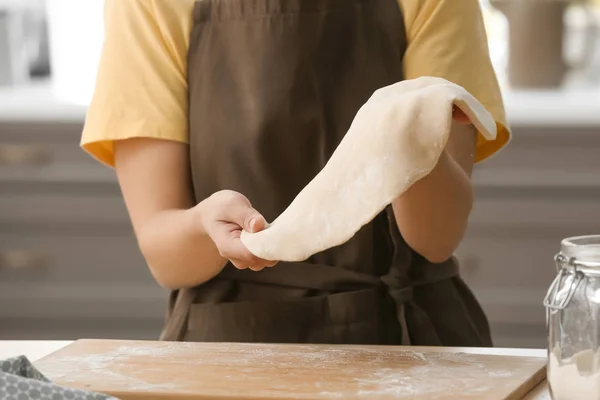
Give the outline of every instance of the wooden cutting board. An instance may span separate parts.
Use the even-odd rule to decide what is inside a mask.
[[[34,363],[46,376],[63,386],[106,393],[122,399],[235,399],[272,400],[295,399],[311,400],[332,399],[436,399],[519,400],[545,377],[546,359],[522,357],[440,352],[434,348],[365,346],[232,344],[226,343],[186,343],[130,341],[80,340]]]

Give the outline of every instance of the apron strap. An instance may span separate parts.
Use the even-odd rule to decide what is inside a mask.
[[[193,288],[186,288],[171,292],[168,311],[165,326],[160,336],[159,340],[164,341],[182,341],[185,333],[189,311],[193,302],[195,297]]]
[[[401,344],[407,346],[412,344],[410,332],[412,331],[415,337],[419,337],[419,340],[430,345],[442,345],[435,328],[428,315],[413,299],[414,288],[431,284],[455,277],[459,272],[458,264],[453,259],[441,264],[425,264],[421,267],[423,271],[427,271],[423,274],[423,278],[416,281],[411,281],[409,286],[404,286],[398,276],[393,273],[393,272],[380,278],[388,288],[388,292],[395,302],[397,310],[397,319],[402,329],[402,340]]]
[[[458,265],[450,259],[449,262],[437,265],[422,265],[422,279],[408,283],[403,282],[402,276],[397,269],[392,269],[389,274],[379,278],[369,275],[328,266],[304,263],[292,263],[264,270],[259,273],[252,271],[240,271],[229,266],[215,279],[203,285],[216,286],[210,290],[202,290],[202,293],[210,293],[210,299],[202,299],[203,302],[219,302],[225,295],[232,281],[260,283],[327,291],[348,292],[367,288],[386,289],[396,305],[397,320],[402,330],[402,345],[411,345],[409,324],[415,335],[430,344],[441,343],[428,316],[413,300],[413,288],[441,281],[458,275]],[[160,337],[161,341],[184,341],[189,311],[199,292],[197,288],[186,288],[172,292],[165,326]]]
[[[219,303],[229,292],[233,283],[229,280],[215,278],[203,284],[201,292],[198,287],[185,288],[171,292],[165,326],[160,336],[159,340],[164,341],[184,341],[187,330],[188,317],[193,303],[197,301],[204,303]]]
[[[434,327],[426,312],[413,300],[413,288],[434,283],[458,276],[460,268],[453,258],[442,264],[418,263],[412,268],[415,272],[408,276],[406,262],[415,262],[400,251],[411,251],[401,243],[402,239],[395,222],[391,205],[387,214],[391,239],[394,249],[392,266],[387,274],[380,277],[326,265],[307,263],[293,263],[283,262],[274,268],[267,268],[260,272],[245,270],[238,270],[229,265],[214,279],[202,285],[201,291],[196,288],[187,288],[172,292],[165,326],[159,340],[174,341],[182,341],[185,337],[188,317],[192,304],[197,300],[203,303],[219,302],[226,297],[233,282],[248,282],[308,289],[330,292],[351,292],[370,288],[386,290],[395,302],[397,320],[402,330],[402,345],[412,345],[411,333],[420,340],[432,345],[441,344]]]
[[[459,275],[459,266],[454,258],[440,264],[432,264],[428,262],[416,263],[413,255],[412,260],[400,251],[410,251],[408,247],[402,243],[403,239],[395,221],[395,216],[391,204],[386,211],[389,233],[393,247],[393,253],[392,266],[387,275],[380,278],[388,288],[388,292],[396,304],[397,319],[402,329],[402,340],[401,344],[407,346],[412,344],[411,333],[421,341],[430,345],[442,345],[432,321],[427,314],[413,299],[413,289],[420,286],[424,286],[455,277]],[[405,266],[408,260],[412,265],[410,277]]]
[[[330,292],[348,292],[368,288],[384,286],[379,277],[363,273],[322,264],[317,264],[301,262],[280,262],[275,268],[267,268],[259,272],[248,270],[238,270],[230,264],[219,274],[219,278],[242,282],[265,284]]]

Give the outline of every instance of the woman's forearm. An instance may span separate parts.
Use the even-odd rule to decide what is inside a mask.
[[[196,286],[211,279],[219,273],[227,262],[219,253],[211,238],[204,232],[200,220],[201,204],[195,208],[187,210],[166,210],[158,213],[144,223],[140,228],[137,235],[140,248],[147,262],[154,277],[161,286],[171,289],[177,289]]]
[[[464,236],[473,203],[473,189],[469,174],[470,170],[466,171],[464,165],[469,163],[461,159],[463,166],[450,154],[448,148],[442,153],[437,165],[430,174],[418,181],[408,190],[393,202],[393,209],[400,232],[409,246],[428,260],[435,263],[442,262],[450,258]]]
[[[194,286],[207,281],[220,272],[226,261],[220,256],[212,240],[205,232],[202,219],[206,206],[206,199],[196,206],[190,186],[189,149],[187,145],[174,141],[144,138],[134,138],[115,142],[115,168],[119,182],[140,249],[154,277],[160,285],[170,289],[177,289]]]

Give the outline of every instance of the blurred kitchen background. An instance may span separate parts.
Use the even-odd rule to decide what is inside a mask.
[[[102,0],[0,0],[0,339],[75,339],[80,337],[156,339],[166,310],[166,293],[154,283],[138,250],[113,172],[88,157],[77,145],[94,84],[95,70],[102,41]],[[477,202],[467,235],[458,253],[462,261],[463,275],[485,307],[493,328],[495,345],[510,347],[546,347],[545,316],[542,300],[556,272],[553,259],[563,237],[600,232],[600,1],[538,0],[482,0],[492,57],[502,83],[508,117],[514,132],[514,139],[503,153],[476,168]]]

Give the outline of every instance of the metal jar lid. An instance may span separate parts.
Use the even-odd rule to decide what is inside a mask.
[[[558,273],[556,277],[553,281],[544,299],[544,306],[552,310],[561,310],[567,307],[582,279],[587,275],[600,276],[600,235],[588,235],[566,238],[561,241],[561,252],[554,257]]]

